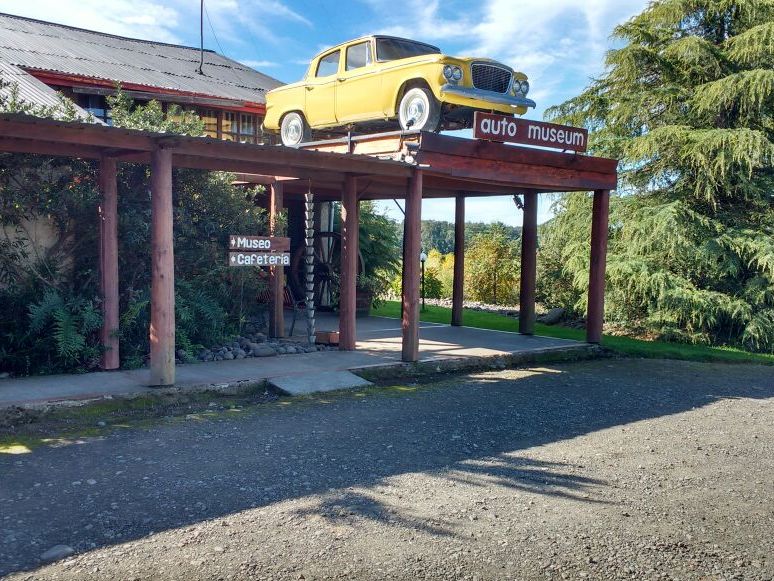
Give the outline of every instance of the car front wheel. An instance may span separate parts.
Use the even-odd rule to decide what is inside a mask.
[[[311,139],[311,131],[303,116],[299,113],[295,112],[291,112],[284,116],[281,123],[281,132],[280,130],[282,144],[286,146],[295,146]]]
[[[439,103],[429,89],[420,87],[416,87],[407,91],[402,98],[400,102],[398,114],[400,126],[404,130],[413,130],[436,131],[439,127],[441,115],[441,108]]]

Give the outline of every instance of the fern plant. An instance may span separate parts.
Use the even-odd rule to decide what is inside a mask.
[[[102,323],[102,316],[94,302],[80,297],[65,297],[56,290],[49,289],[39,301],[29,306],[29,334],[39,336],[44,344],[51,344],[58,363],[65,369],[89,369],[95,366],[101,350],[97,333]]]

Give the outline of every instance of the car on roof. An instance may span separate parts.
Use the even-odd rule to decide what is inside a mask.
[[[395,128],[434,131],[472,127],[473,111],[481,111],[523,115],[529,107],[535,107],[535,102],[527,98],[529,83],[526,75],[492,59],[469,57],[454,57],[443,54],[438,47],[404,38],[375,35],[356,39],[325,50],[313,58],[303,80],[271,90],[266,95],[265,131],[279,132],[284,145],[293,146],[312,139],[312,130],[329,134],[350,131],[377,130]]]

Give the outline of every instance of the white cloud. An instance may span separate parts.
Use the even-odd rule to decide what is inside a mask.
[[[380,24],[377,30],[364,31],[368,34],[373,32],[411,38],[418,40],[435,42],[451,39],[461,39],[468,36],[471,27],[470,10],[450,10],[448,1],[442,5],[440,0],[432,0],[420,3],[415,0],[365,0],[379,16]]]
[[[254,69],[259,70],[265,68],[274,68],[280,66],[279,63],[263,60],[242,60],[241,62],[246,65]]]
[[[156,2],[149,0],[111,0],[108,10],[103,0],[61,0],[56,2],[49,0],[25,0],[3,3],[2,10],[15,15],[24,16],[117,35],[173,43],[180,43],[180,38],[176,32],[179,22],[179,12],[167,2]]]

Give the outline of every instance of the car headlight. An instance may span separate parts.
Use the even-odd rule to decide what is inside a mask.
[[[462,71],[460,67],[451,65],[445,65],[443,69],[443,74],[446,79],[451,82],[459,82],[462,78]]]
[[[529,90],[529,83],[525,80],[521,80],[514,77],[511,90],[512,94],[517,95],[515,94],[519,93],[525,96]]]

